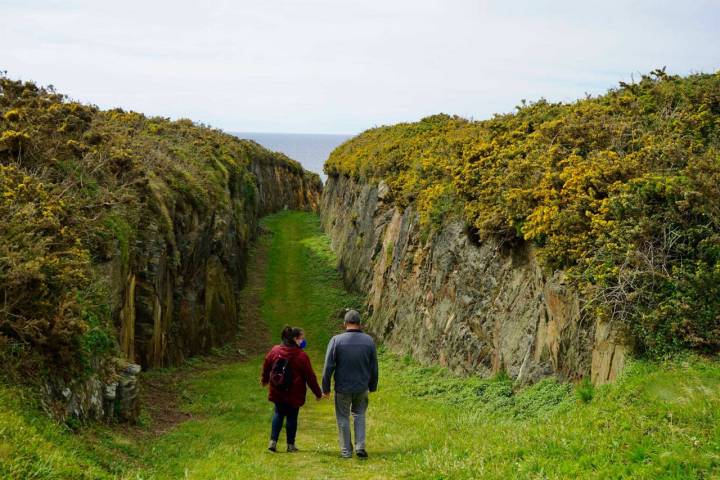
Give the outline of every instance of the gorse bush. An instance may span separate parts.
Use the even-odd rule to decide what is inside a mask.
[[[401,209],[413,203],[424,223],[437,227],[447,216],[461,216],[480,238],[518,239],[534,243],[539,257],[547,269],[566,269],[584,296],[586,314],[623,324],[641,352],[656,356],[685,347],[714,352],[720,349],[720,74],[700,74],[682,78],[657,70],[633,84],[623,84],[600,97],[588,98],[569,104],[540,101],[518,107],[517,112],[477,122],[442,114],[419,121],[369,130],[342,145],[332,153],[325,166],[326,173],[370,181],[385,180]]]
[[[71,216],[62,199],[48,191],[38,179],[22,173],[17,167],[0,165],[0,216],[3,220],[2,239],[0,246],[0,274],[2,290],[4,294],[3,303],[2,332],[52,352],[59,356],[59,361],[68,361],[74,348],[73,342],[83,330],[81,322],[81,309],[75,298],[76,293],[87,287],[89,280],[89,251],[83,247]]]
[[[63,366],[63,373],[86,367],[91,357],[114,352],[115,336],[106,276],[93,266],[117,257],[125,270],[132,268],[132,249],[143,233],[141,223],[156,217],[167,242],[176,256],[174,225],[165,204],[188,203],[201,214],[220,208],[233,208],[240,226],[251,223],[255,201],[255,178],[250,172],[251,160],[282,167],[293,172],[302,172],[301,164],[259,146],[187,120],[172,121],[117,109],[106,111],[72,101],[50,88],[41,88],[32,83],[16,81],[0,76],[0,350],[19,365],[27,364],[16,357],[31,352],[39,354],[45,367]]]

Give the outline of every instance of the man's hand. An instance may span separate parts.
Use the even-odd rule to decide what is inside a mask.
[[[324,392],[322,395],[322,399],[330,399],[331,394],[329,393],[331,392]]]

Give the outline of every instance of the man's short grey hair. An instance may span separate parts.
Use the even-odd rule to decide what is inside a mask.
[[[359,313],[355,310],[350,310],[346,311],[344,318],[344,323],[347,324],[355,324],[360,325],[361,323],[361,317]]]

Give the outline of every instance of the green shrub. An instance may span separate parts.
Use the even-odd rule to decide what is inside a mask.
[[[20,118],[20,111],[16,109],[11,109],[6,112],[3,116],[4,119],[9,122],[15,122],[19,120]]]
[[[120,253],[120,257],[123,265],[129,265],[130,253],[130,246],[133,235],[133,230],[124,217],[114,214],[112,214],[105,218],[104,222],[106,227],[112,232],[113,236],[117,241],[118,246]]]
[[[720,160],[720,74],[699,74],[681,78],[659,70],[644,76],[637,84],[622,84],[605,95],[568,104],[540,101],[518,107],[517,112],[477,122],[446,115],[430,116],[417,122],[372,128],[338,147],[325,163],[325,173],[370,181],[385,180],[398,206],[416,205],[422,225],[437,229],[444,218],[456,211],[461,213],[472,232],[480,236],[534,243],[539,258],[548,270],[564,269],[588,302],[586,313],[624,325],[640,352],[657,357],[686,347],[711,352],[720,351]]]
[[[575,393],[579,400],[580,400],[584,403],[588,403],[591,402],[594,396],[594,387],[592,383],[586,376],[582,381],[575,386]]]
[[[301,173],[301,164],[250,142],[186,120],[175,122],[117,109],[104,112],[93,106],[70,101],[50,88],[41,88],[29,82],[14,81],[0,74],[0,299],[4,299],[0,314],[0,358],[7,357],[12,364],[23,363],[37,352],[45,364],[33,366],[67,372],[86,369],[92,356],[114,354],[115,329],[104,281],[95,264],[111,260],[117,255],[125,268],[133,263],[135,239],[151,217],[159,216],[167,244],[174,245],[174,227],[166,207],[183,198],[201,213],[220,208],[234,209],[240,227],[254,213],[255,179],[248,167],[253,160]],[[179,267],[179,252],[173,251],[172,267]],[[228,190],[234,193],[237,203],[230,205]],[[21,354],[14,350],[19,346],[28,352]]]
[[[30,144],[30,136],[26,133],[22,131],[8,130],[4,130],[0,136],[0,151],[5,150],[9,151],[12,155],[17,155]]]

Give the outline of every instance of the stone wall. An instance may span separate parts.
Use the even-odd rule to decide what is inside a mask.
[[[417,214],[411,205],[403,211],[395,206],[385,185],[360,184],[345,176],[331,176],[325,186],[321,203],[322,222],[339,257],[340,268],[347,286],[368,294],[369,330],[395,351],[411,354],[421,362],[441,364],[459,373],[476,373],[487,377],[503,370],[519,382],[528,382],[552,374],[571,379],[591,375],[596,384],[612,380],[622,368],[626,348],[617,340],[615,331],[607,325],[599,325],[581,314],[581,300],[567,284],[561,271],[549,275],[538,265],[532,248],[525,244],[509,246],[493,241],[479,241],[468,232],[462,222],[449,220],[437,231],[424,238],[420,231]]]

